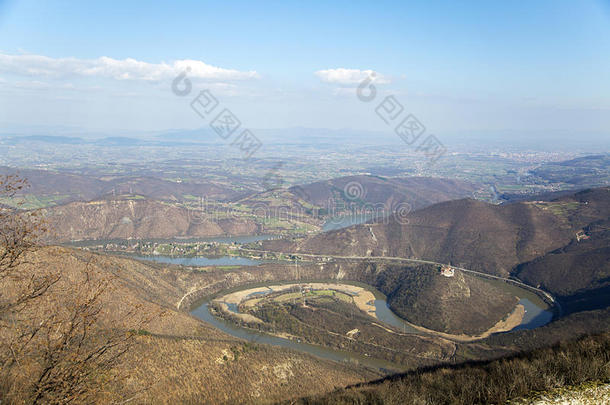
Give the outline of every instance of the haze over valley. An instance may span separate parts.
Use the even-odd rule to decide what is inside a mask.
[[[174,5],[158,3],[0,1],[0,404],[337,404],[602,404],[610,401],[610,103],[610,7],[602,0],[577,3],[543,1],[535,4],[359,3],[178,2]]]

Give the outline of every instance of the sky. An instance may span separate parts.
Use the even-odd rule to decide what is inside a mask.
[[[74,130],[113,134],[199,128],[208,124],[189,107],[201,90],[207,90],[248,128],[286,128],[299,127],[365,130],[392,130],[375,111],[386,98],[392,95],[406,113],[413,114],[430,131],[440,134],[564,134],[610,136],[610,0],[500,2],[410,1],[209,2],[0,0],[0,132],[36,131],[50,134]],[[377,91],[374,101],[362,101],[357,95],[357,86],[368,77]],[[171,90],[173,81],[184,71],[192,90],[183,96]]]

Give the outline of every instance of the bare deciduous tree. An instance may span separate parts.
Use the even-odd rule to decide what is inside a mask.
[[[113,370],[119,359],[132,345],[134,334],[130,330],[141,328],[148,320],[137,316],[138,307],[134,306],[121,315],[121,322],[114,325],[105,305],[113,290],[116,275],[96,265],[94,256],[89,256],[86,261],[68,269],[45,260],[45,256],[37,257],[38,240],[44,230],[43,221],[33,213],[9,207],[0,207],[0,403],[51,403],[94,402],[98,400],[106,384],[115,382],[121,377]],[[0,198],[13,199],[26,186],[25,181],[14,176],[0,177]]]
[[[91,402],[98,396],[100,387],[112,381],[116,382],[121,376],[114,373],[113,369],[123,354],[132,347],[135,335],[132,330],[125,327],[140,328],[150,319],[138,319],[137,314],[139,307],[134,306],[121,316],[122,320],[121,325],[111,325],[104,315],[104,296],[111,293],[114,276],[101,273],[93,269],[93,262],[88,262],[84,271],[78,275],[78,279],[70,283],[72,288],[64,294],[54,296],[53,311],[42,323],[38,332],[41,343],[38,347],[37,357],[40,365],[32,390],[32,403],[50,403]]]
[[[43,224],[39,219],[36,213],[21,212],[18,208],[22,202],[16,202],[17,208],[12,208],[8,206],[0,206],[0,281],[7,277],[14,277],[16,274],[16,269],[27,252],[35,248],[37,244],[39,236],[45,231]],[[0,197],[6,200],[10,200],[14,199],[18,192],[22,191],[28,184],[25,180],[13,175],[7,176],[0,176]]]

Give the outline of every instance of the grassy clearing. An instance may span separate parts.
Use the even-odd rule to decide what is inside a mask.
[[[6,198],[0,198],[0,203],[14,208],[25,209],[37,209],[49,207],[56,205],[63,200],[67,199],[69,195],[43,195],[39,196],[32,194],[26,194],[21,196]]]
[[[554,215],[561,218],[566,219],[574,212],[579,208],[580,204],[577,202],[550,202],[546,203],[541,203],[536,205],[542,208],[542,209],[551,211]]]
[[[284,302],[303,297],[308,298],[312,298],[326,296],[333,297],[349,303],[353,301],[351,296],[334,290],[314,290],[312,291],[308,291],[303,293],[299,292],[295,292],[283,294],[274,298],[273,301],[278,302]]]

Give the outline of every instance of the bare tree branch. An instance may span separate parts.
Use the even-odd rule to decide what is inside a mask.
[[[8,402],[24,401],[28,403],[63,404],[75,402],[94,402],[103,388],[103,380],[116,380],[115,367],[121,358],[133,345],[136,335],[130,331],[140,329],[153,318],[142,318],[137,305],[122,313],[120,324],[110,324],[104,310],[118,277],[94,262],[95,257],[91,255],[84,265],[78,264],[75,268],[67,269],[36,257],[39,238],[45,230],[42,220],[37,214],[7,207],[0,207],[0,396]],[[15,198],[26,186],[26,181],[13,176],[0,177],[0,197]]]

